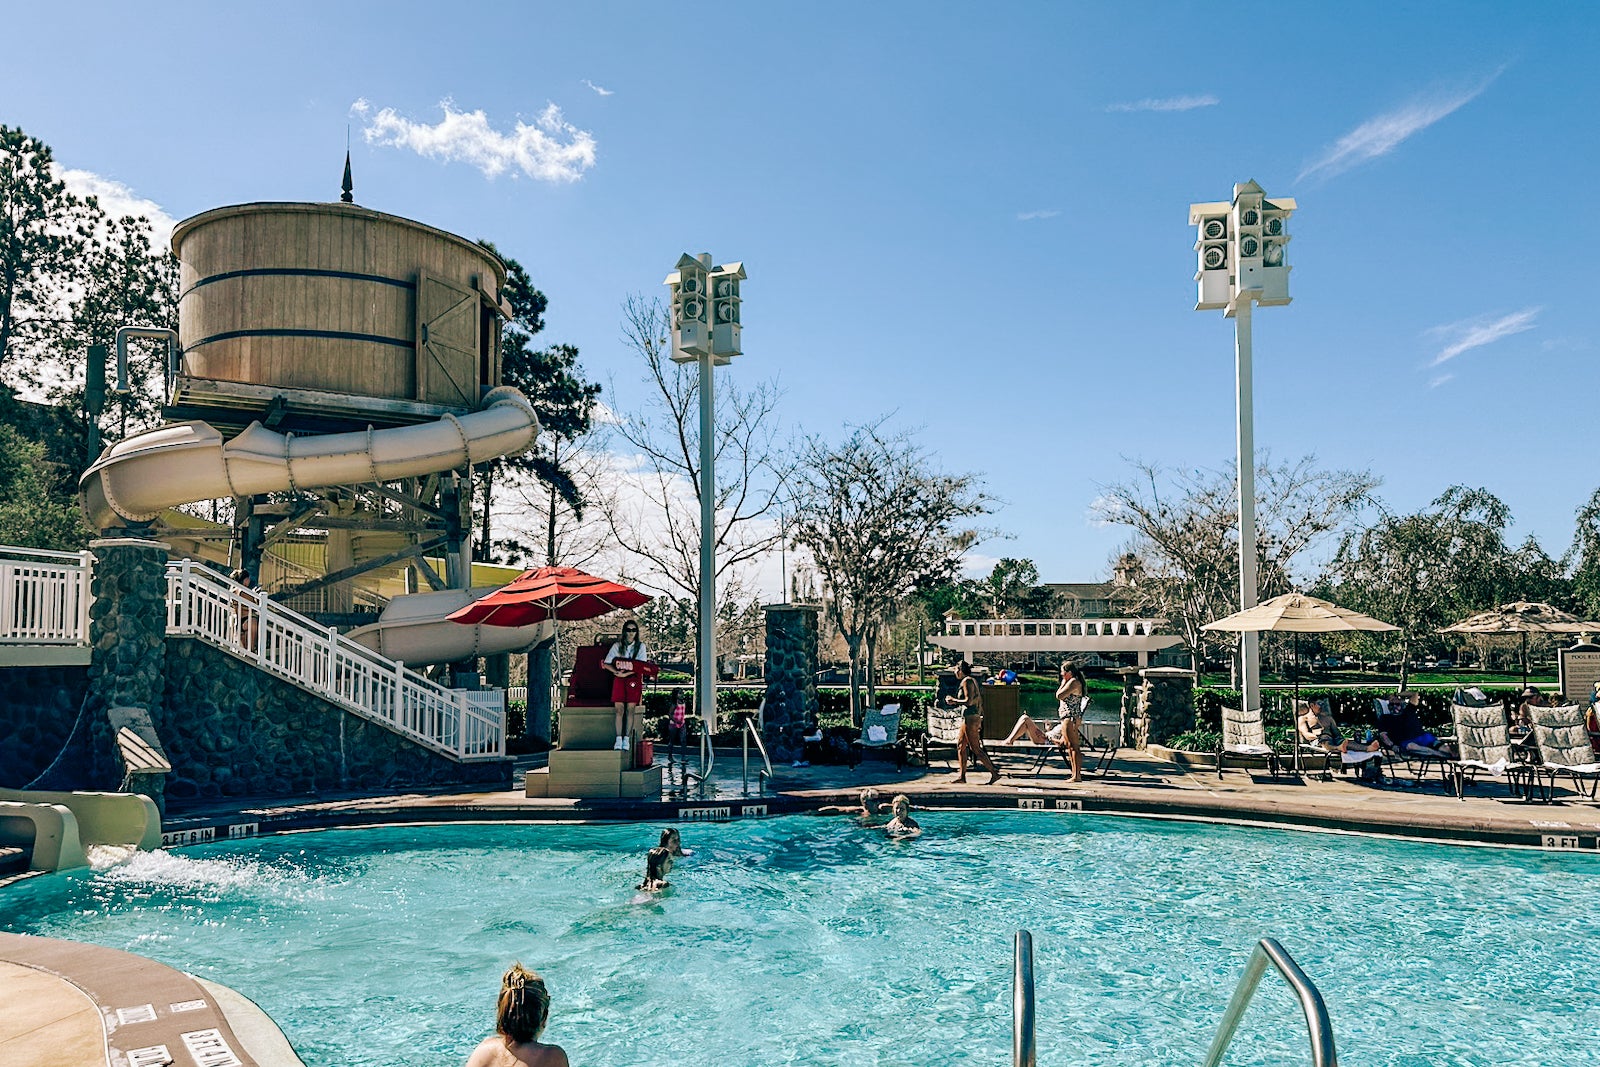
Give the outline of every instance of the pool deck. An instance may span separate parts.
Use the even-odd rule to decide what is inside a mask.
[[[1189,768],[1134,751],[1119,755],[1106,774],[1074,785],[1057,761],[1035,776],[1031,759],[1014,752],[1000,755],[1002,779],[990,787],[982,770],[969,771],[967,784],[954,783],[950,769],[896,768],[889,761],[868,761],[857,767],[778,768],[765,793],[704,799],[664,798],[641,801],[527,798],[522,791],[325,797],[296,802],[229,801],[176,812],[166,821],[166,843],[173,845],[329,827],[460,821],[695,821],[796,813],[853,801],[861,788],[872,786],[885,800],[902,792],[927,813],[922,822],[937,833],[937,810],[961,808],[1014,809],[1185,819],[1388,836],[1459,844],[1593,851],[1600,847],[1600,804],[1560,788],[1553,804],[1523,803],[1494,781],[1479,783],[1460,801],[1436,777],[1424,785],[1371,785],[1346,776],[1269,777],[1266,773],[1231,769],[1219,780],[1214,768]],[[220,1035],[242,1064],[296,1067],[300,1062],[268,1018],[240,995],[137,956],[66,941],[0,934],[0,1001],[0,1063],[29,1067],[197,1062],[182,1043]],[[126,1046],[137,1037],[139,1049],[167,1045],[172,1059],[131,1060]],[[118,1009],[136,1008],[154,1005],[155,1019],[119,1023]],[[721,769],[738,768],[737,757],[718,755]],[[172,1009],[191,1001],[205,1001],[205,1008]]]

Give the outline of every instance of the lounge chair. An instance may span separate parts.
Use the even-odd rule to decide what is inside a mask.
[[[1451,708],[1460,758],[1451,765],[1458,797],[1464,800],[1465,789],[1480,774],[1503,779],[1509,793],[1516,794],[1517,788],[1514,773],[1507,773],[1513,766],[1508,723],[1503,708],[1499,705],[1453,703]]]
[[[1087,700],[1085,713],[1079,724],[1080,748],[1083,775],[1103,775],[1120,747],[1122,732],[1121,704],[1099,706]],[[987,743],[991,756],[1013,753],[1033,758],[1032,772],[1036,777],[1054,755],[1070,773],[1071,763],[1069,752],[1061,741],[1043,744],[1028,740],[1020,740],[1011,743],[993,742]],[[1056,719],[1036,719],[1037,725],[1052,737],[1061,722]]]
[[[1280,772],[1279,758],[1274,749],[1266,743],[1261,709],[1245,711],[1224,706],[1221,711],[1222,739],[1216,754],[1217,775],[1220,781],[1226,764],[1231,760],[1238,766],[1252,765],[1264,760],[1271,776],[1276,779]]]
[[[897,770],[903,769],[908,741],[899,737],[900,709],[899,704],[887,704],[881,709],[864,712],[860,737],[852,742],[853,767],[857,766],[866,751],[887,751],[892,752]]]
[[[1572,778],[1574,790],[1593,799],[1600,784],[1600,765],[1590,745],[1584,712],[1578,704],[1551,707],[1533,706],[1529,708],[1533,721],[1533,731],[1541,759],[1538,769],[1549,776],[1553,782],[1557,774]]]
[[[1100,703],[1091,700],[1086,707],[1080,730],[1080,748],[1084,756],[1084,774],[1103,775],[1108,770],[1121,744],[1123,733],[1122,708],[1120,702],[1104,701]]]
[[[1396,761],[1403,763],[1410,780],[1421,786],[1424,782],[1431,767],[1438,771],[1441,783],[1451,783],[1454,762],[1445,754],[1423,751],[1402,745],[1391,745],[1387,736],[1380,731],[1378,736],[1392,769]],[[1374,698],[1374,711],[1377,721],[1390,714],[1391,706],[1390,699]]]
[[[937,701],[930,705],[927,714],[927,730],[911,741],[911,746],[918,754],[923,765],[930,767],[933,755],[936,749],[948,768],[952,765],[949,756],[956,752],[964,725],[964,708],[942,706]]]

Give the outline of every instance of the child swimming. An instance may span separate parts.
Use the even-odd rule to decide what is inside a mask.
[[[904,795],[897,795],[892,802],[893,818],[884,828],[890,838],[909,839],[919,836],[921,832],[920,825],[910,816],[911,804],[909,798]]]

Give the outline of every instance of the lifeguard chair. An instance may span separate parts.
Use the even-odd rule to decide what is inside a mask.
[[[526,783],[529,795],[581,798],[643,798],[660,796],[662,775],[660,766],[634,767],[642,729],[642,715],[635,713],[628,751],[615,751],[615,713],[611,698],[613,675],[603,668],[604,658],[614,638],[607,637],[594,644],[577,648],[559,720],[561,745],[549,753],[549,770],[542,783],[530,772]],[[544,793],[536,792],[538,784],[547,787]]]

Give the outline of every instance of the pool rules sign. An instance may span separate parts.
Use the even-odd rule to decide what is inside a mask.
[[[1595,692],[1595,687],[1600,681],[1600,645],[1585,641],[1568,648],[1560,650],[1559,657],[1560,690],[1568,701],[1587,704]]]

